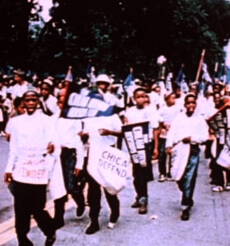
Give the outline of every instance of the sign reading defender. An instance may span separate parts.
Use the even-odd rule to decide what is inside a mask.
[[[103,143],[96,141],[91,146],[89,153],[89,159],[87,169],[90,175],[102,186],[112,195],[116,194],[122,190],[126,185],[126,179],[130,176],[129,159],[130,161],[129,155],[118,149],[103,144]]]
[[[149,122],[143,122],[141,123],[132,124],[124,125],[122,128],[123,135],[129,151],[133,164],[139,164],[142,166],[147,166],[147,164],[151,158],[151,151],[149,151],[150,143],[151,145],[151,140],[149,136]]]

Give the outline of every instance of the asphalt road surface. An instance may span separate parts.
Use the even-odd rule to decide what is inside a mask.
[[[121,215],[119,221],[114,229],[108,229],[107,225],[109,217],[109,210],[104,195],[101,202],[100,225],[100,231],[92,235],[86,235],[84,231],[89,222],[88,213],[88,208],[86,208],[85,215],[82,219],[77,219],[75,215],[76,208],[71,198],[66,205],[65,222],[65,226],[57,231],[57,239],[54,245],[59,246],[68,245],[91,246],[162,246],[172,246],[230,246],[230,192],[225,191],[220,193],[215,193],[211,191],[211,186],[209,183],[209,176],[208,161],[203,158],[201,152],[201,157],[194,197],[195,204],[189,221],[181,221],[180,216],[181,212],[180,207],[180,194],[175,183],[171,181],[160,183],[157,180],[158,177],[157,164],[154,164],[154,171],[155,181],[149,183],[149,209],[147,215],[139,215],[137,210],[130,208],[135,196],[134,190],[132,184],[132,178],[129,179],[127,187],[119,194],[121,209]],[[12,205],[13,203],[12,197],[6,186],[3,182],[3,175],[8,153],[8,145],[1,136],[0,141],[0,235],[0,245],[11,246],[17,245],[16,235],[14,229],[14,214]],[[33,242],[35,246],[44,245],[45,238],[41,231],[37,228],[36,224],[32,219],[31,230],[28,236]],[[48,201],[47,207],[52,215],[52,201]]]

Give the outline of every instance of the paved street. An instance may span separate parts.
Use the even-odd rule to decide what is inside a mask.
[[[67,203],[68,208],[65,214],[65,219],[66,225],[57,232],[57,242],[53,245],[60,246],[66,245],[93,246],[139,246],[143,245],[147,246],[160,245],[193,246],[197,245],[206,246],[226,246],[230,245],[230,192],[213,193],[209,184],[208,171],[208,162],[202,158],[199,168],[199,172],[194,196],[195,204],[189,221],[180,221],[180,194],[174,182],[167,182],[161,183],[157,182],[158,173],[156,163],[154,167],[155,181],[149,183],[149,210],[147,215],[139,215],[136,209],[131,209],[130,205],[133,201],[135,195],[132,185],[132,179],[128,179],[128,186],[119,195],[121,203],[121,217],[116,227],[112,230],[107,228],[109,213],[107,205],[103,196],[102,205],[100,220],[100,231],[93,235],[85,235],[84,230],[89,221],[87,214],[81,219],[77,220],[75,216],[75,208],[72,202]],[[7,145],[1,137],[0,142],[0,148],[1,152],[0,157],[1,188],[0,193],[0,245],[11,246],[17,245],[13,227],[13,222],[12,199],[10,194],[3,183],[2,176],[7,155],[8,150]],[[29,235],[35,246],[43,245],[45,238],[35,224]]]

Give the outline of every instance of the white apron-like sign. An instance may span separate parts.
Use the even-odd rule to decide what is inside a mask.
[[[221,166],[225,168],[230,170],[230,148],[225,144],[221,152],[220,153],[219,157],[217,159],[217,163]]]
[[[49,156],[46,156],[46,157],[41,154],[37,152],[32,150],[27,150],[29,151],[25,151],[21,152],[21,154],[17,159],[15,164],[15,168],[13,171],[13,177],[15,181],[32,184],[47,184],[48,182],[48,176],[50,168],[52,168],[54,160],[53,158],[49,158]]]
[[[89,159],[87,169],[90,175],[102,186],[112,195],[116,194],[122,190],[126,185],[126,180],[129,175],[130,177],[129,166],[129,155],[118,149],[108,146],[103,145],[99,142],[92,144],[89,153]]]
[[[188,160],[190,152],[190,144],[185,144],[182,142],[177,143],[172,149],[171,160],[171,173],[173,180],[178,181],[181,179],[184,173]]]

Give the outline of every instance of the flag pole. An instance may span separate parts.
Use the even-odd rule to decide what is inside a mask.
[[[62,96],[64,97],[63,102],[61,109],[60,116],[61,117],[67,105],[68,99],[70,92],[70,83],[73,82],[68,79],[69,75],[72,73],[71,69],[72,71],[72,66],[69,66],[68,69],[67,75],[65,79],[65,86]]]
[[[204,48],[202,51],[200,60],[197,72],[195,82],[198,82],[202,66],[205,54],[206,50]]]

